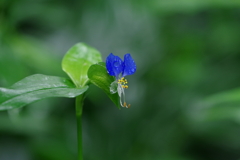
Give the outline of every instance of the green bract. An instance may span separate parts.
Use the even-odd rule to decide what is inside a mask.
[[[110,91],[111,84],[115,81],[114,77],[109,75],[107,72],[105,63],[104,62],[100,62],[100,63],[93,65],[89,68],[88,73],[88,78],[89,78],[91,83],[102,89],[108,96],[118,108],[120,108],[119,99],[119,97],[117,93],[112,94]]]
[[[62,68],[68,75],[73,81],[74,83],[77,87],[81,87],[86,85],[89,79],[88,78],[87,73],[90,66],[97,63],[102,61],[101,54],[95,49],[83,43],[79,43],[70,48],[70,49],[66,54],[63,59],[62,64]]]

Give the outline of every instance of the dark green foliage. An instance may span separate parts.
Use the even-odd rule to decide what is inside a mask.
[[[238,98],[237,90],[240,86],[239,62],[240,40],[239,2],[233,0],[225,1],[203,0],[165,0],[153,1],[133,0],[113,1],[109,0],[103,1],[91,0],[87,1],[25,0],[12,1],[2,0],[0,6],[0,85],[5,88],[27,76],[37,73],[48,75],[65,76],[61,69],[61,59],[70,47],[80,41],[88,44],[99,50],[103,55],[103,59],[112,52],[121,57],[126,53],[131,53],[135,60],[138,67],[137,73],[129,78],[129,88],[126,92],[126,97],[133,107],[129,109],[123,109],[119,111],[102,91],[91,86],[86,98],[83,111],[83,136],[85,160],[131,160],[135,159],[140,160],[238,160],[240,156],[239,152],[240,144],[240,123],[239,119],[240,105],[239,101],[231,101],[232,97]],[[74,103],[71,99],[47,99],[18,110],[13,110],[9,113],[0,111],[0,159],[23,160],[53,160],[76,159],[76,147]]]

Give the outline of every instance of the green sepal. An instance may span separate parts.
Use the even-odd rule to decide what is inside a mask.
[[[117,87],[118,89],[118,83],[119,82],[115,81],[111,83],[110,86],[110,93],[113,94],[118,92]]]

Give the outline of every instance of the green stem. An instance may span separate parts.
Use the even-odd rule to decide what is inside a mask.
[[[77,126],[77,133],[78,149],[78,160],[83,160],[82,142],[82,115],[83,99],[83,95],[79,95],[81,96],[76,97],[76,110]]]

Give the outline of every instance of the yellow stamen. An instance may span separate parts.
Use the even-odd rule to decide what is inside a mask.
[[[128,85],[125,84],[129,83],[126,81],[128,80],[123,77],[117,81],[119,82],[117,83],[121,84],[122,87],[126,89],[128,88]]]

